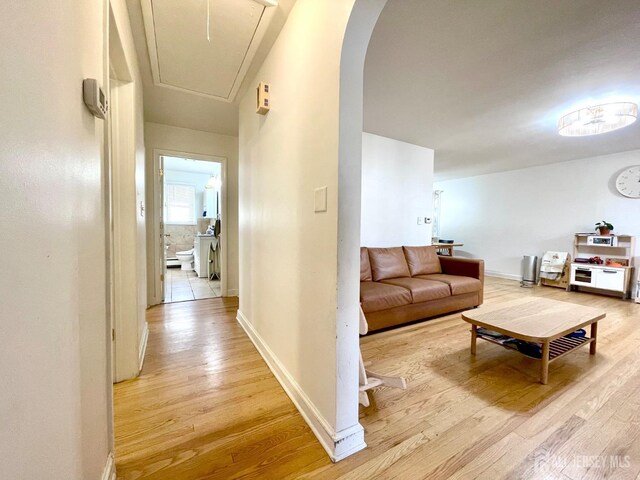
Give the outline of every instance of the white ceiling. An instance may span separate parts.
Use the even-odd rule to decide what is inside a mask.
[[[163,156],[163,166],[164,170],[168,170],[213,175],[219,175],[221,168],[220,163],[208,161],[187,159],[187,158],[167,156]]]
[[[210,0],[210,42],[207,38],[207,0],[127,0],[135,46],[143,81],[145,121],[236,136],[238,132],[238,98],[248,87],[247,82],[251,81],[279,33],[295,0],[280,0],[278,7],[264,7],[265,0]]]
[[[640,148],[640,122],[622,130],[592,137],[562,137],[557,134],[556,123],[561,114],[606,98],[640,100],[640,1],[559,0],[389,0],[376,26],[366,58],[364,117],[365,131],[436,149],[436,179],[462,177],[624,151]]]

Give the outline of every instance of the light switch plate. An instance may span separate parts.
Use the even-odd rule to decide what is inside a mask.
[[[422,225],[423,223],[423,218],[425,217],[417,217],[417,225]]]
[[[323,186],[315,189],[314,192],[314,212],[327,212],[327,187]]]

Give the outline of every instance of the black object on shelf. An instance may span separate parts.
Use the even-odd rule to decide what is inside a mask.
[[[564,336],[567,338],[582,338],[586,337],[586,332],[584,329],[580,329]]]

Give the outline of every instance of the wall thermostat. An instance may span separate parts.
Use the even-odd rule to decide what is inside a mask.
[[[270,85],[261,81],[257,89],[257,108],[256,113],[264,115],[270,110]]]
[[[108,109],[107,99],[102,89],[98,84],[96,79],[88,78],[83,80],[83,98],[84,102],[93,115],[101,119],[105,119]]]

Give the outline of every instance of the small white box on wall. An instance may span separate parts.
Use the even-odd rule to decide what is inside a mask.
[[[257,88],[257,106],[256,113],[264,115],[270,110],[270,85],[264,82],[260,82]]]
[[[323,186],[315,189],[314,192],[314,212],[318,213],[327,211],[327,186]]]

